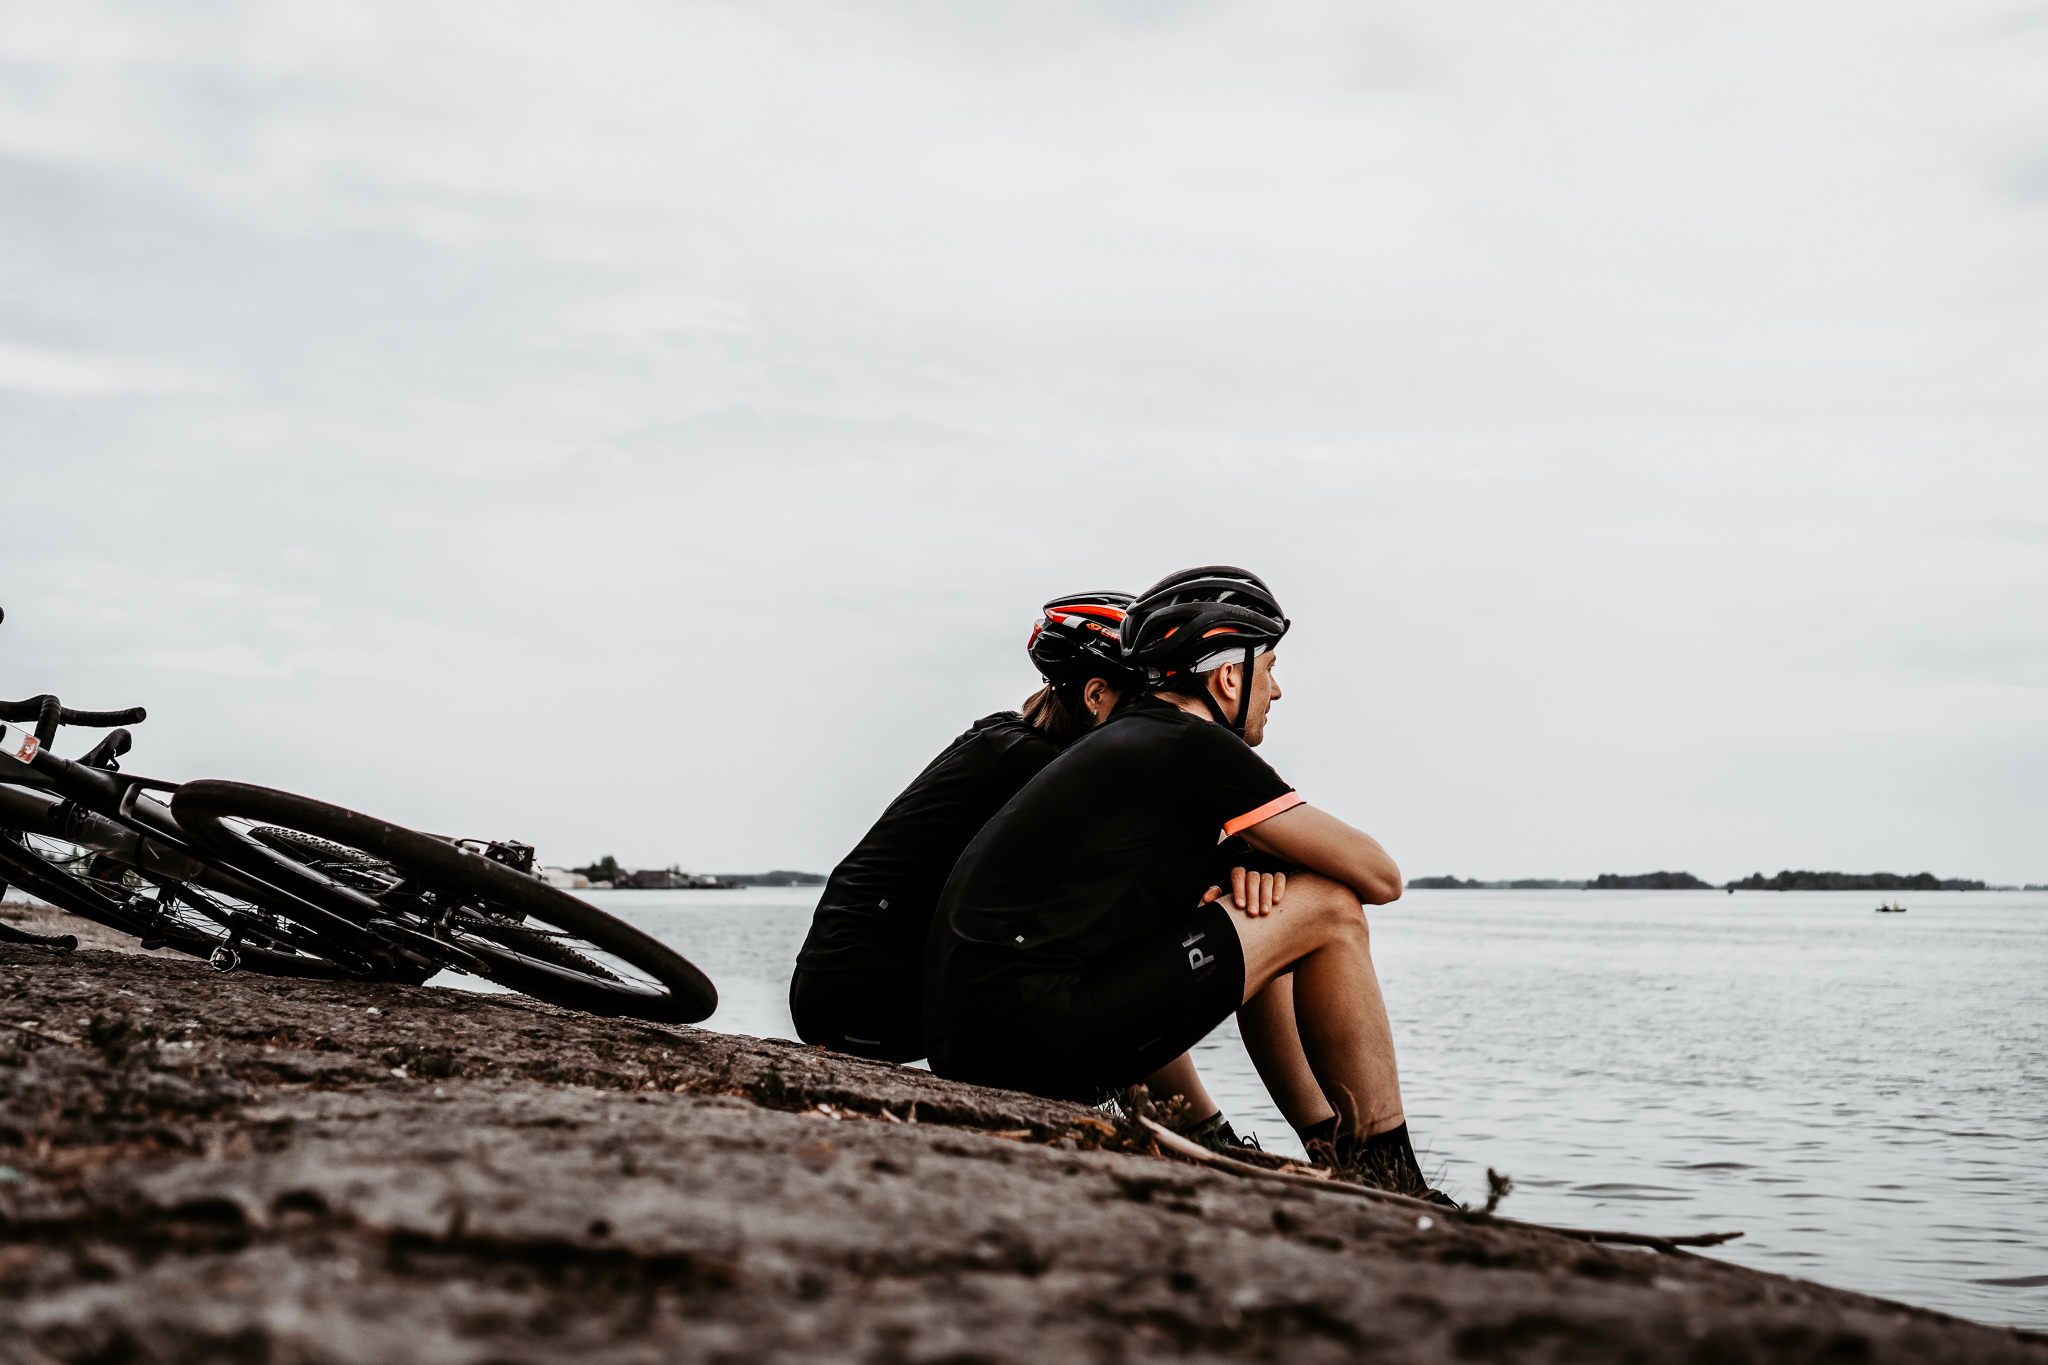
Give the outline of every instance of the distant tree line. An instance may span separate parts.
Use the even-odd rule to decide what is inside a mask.
[[[1829,871],[1782,870],[1773,877],[1766,878],[1759,872],[1728,885],[1735,890],[1791,891],[1797,890],[1912,891],[1948,890],[1953,891],[1985,890],[1987,884],[1981,880],[1938,878],[1927,872],[1905,876],[1889,873],[1851,874]]]
[[[1541,879],[1529,878],[1497,881],[1461,880],[1454,876],[1416,877],[1405,884],[1413,889],[1583,889],[1588,884],[1582,880]]]
[[[1758,872],[1748,878],[1724,884],[1727,890],[1783,891],[1799,890],[1906,891],[1942,890],[1967,891],[1988,889],[1985,881],[1955,878],[1943,879],[1926,872],[1905,876],[1884,872],[1865,874],[1785,870],[1768,879]],[[1418,877],[1405,883],[1413,889],[1540,889],[1711,890],[1717,887],[1687,872],[1661,871],[1630,875],[1604,873],[1589,881],[1525,879],[1495,881],[1461,880],[1454,876]],[[2029,885],[2026,890],[2045,889]]]
[[[646,885],[665,887],[720,884],[735,886],[781,887],[823,886],[827,879],[821,874],[789,870],[778,870],[755,874],[722,874],[694,877],[673,868],[638,872],[621,866],[613,855],[606,855],[590,865],[568,869],[594,883],[603,882],[615,887]]]
[[[1543,879],[1531,878],[1491,881],[1461,880],[1453,876],[1420,877],[1407,881],[1407,887],[1418,889],[1714,889],[1688,872],[1659,872],[1631,875],[1603,874],[1592,880]]]
[[[1589,889],[1631,889],[1677,890],[1712,889],[1712,885],[1687,872],[1656,871],[1651,873],[1630,875],[1601,874],[1588,885]]]

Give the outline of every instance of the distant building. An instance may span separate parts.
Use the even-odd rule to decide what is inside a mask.
[[[740,887],[798,887],[827,885],[827,878],[822,874],[789,870],[775,870],[766,873],[756,874],[720,874],[720,879],[727,884]]]
[[[630,873],[622,884],[636,889],[735,889],[736,884],[715,877],[688,873],[675,868],[637,870]]]
[[[538,873],[548,885],[567,890],[590,889],[592,884],[589,878],[582,874],[559,867],[542,867]]]

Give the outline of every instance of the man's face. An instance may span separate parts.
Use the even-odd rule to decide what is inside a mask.
[[[1248,745],[1256,746],[1262,741],[1270,704],[1283,694],[1273,672],[1277,655],[1269,652],[1255,659],[1252,672],[1251,704],[1244,729],[1244,738]],[[1238,697],[1234,690],[1223,685],[1223,678],[1241,678],[1243,666],[1226,664],[1217,670],[1211,687],[1226,716],[1237,715]]]
[[[1280,698],[1282,692],[1274,673],[1277,654],[1269,652],[1254,660],[1251,707],[1245,728],[1245,738],[1248,745],[1256,746],[1262,741],[1271,703]]]

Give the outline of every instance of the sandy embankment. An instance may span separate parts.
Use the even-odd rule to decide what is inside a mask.
[[[1008,1361],[1238,1358],[1436,1360],[2048,1360],[2043,1341],[1699,1258],[1671,1258],[1400,1210],[1107,1149],[1094,1113],[778,1043],[574,1015],[514,997],[219,975],[171,956],[0,948],[0,1361],[787,1360]]]

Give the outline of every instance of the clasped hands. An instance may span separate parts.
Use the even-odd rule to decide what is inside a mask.
[[[1232,869],[1230,874],[1231,888],[1229,894],[1233,908],[1243,911],[1250,917],[1264,917],[1278,907],[1284,894],[1287,879],[1285,873],[1263,872],[1249,874],[1246,868],[1239,866]],[[1222,898],[1226,893],[1220,885],[1212,885],[1205,893],[1199,903],[1205,905]]]

